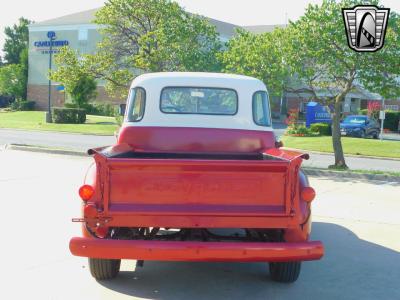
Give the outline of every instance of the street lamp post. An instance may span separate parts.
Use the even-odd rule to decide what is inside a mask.
[[[52,58],[53,46],[53,42],[55,39],[55,33],[54,31],[49,31],[47,34],[48,39],[49,37],[49,45],[50,43],[49,50],[49,75],[52,69]],[[49,77],[48,90],[48,111],[46,115],[46,122],[48,123],[52,123],[51,104],[51,81],[50,77]]]

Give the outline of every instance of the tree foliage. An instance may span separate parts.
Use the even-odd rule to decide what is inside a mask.
[[[345,96],[359,86],[372,92],[376,92],[385,97],[398,97],[400,93],[400,83],[398,79],[400,75],[400,30],[399,16],[393,11],[390,16],[384,47],[379,51],[372,53],[358,53],[348,47],[342,14],[342,8],[349,8],[362,3],[362,1],[344,0],[337,2],[333,0],[324,0],[321,5],[309,5],[304,15],[297,21],[291,23],[286,29],[276,29],[272,32],[258,35],[247,32],[241,32],[228,43],[226,51],[221,55],[225,71],[240,73],[256,77],[264,81],[272,94],[279,94],[283,91],[301,94],[308,94],[311,99],[334,103],[335,109],[333,116],[333,133],[332,137],[335,154],[335,166],[346,168],[341,142],[341,138],[339,129],[341,106]],[[379,6],[379,1],[375,0],[370,4]]]
[[[335,166],[347,168],[342,149],[340,131],[340,117],[341,105],[347,94],[358,86],[362,86],[385,96],[400,94],[400,83],[394,79],[400,77],[400,52],[398,15],[394,13],[391,14],[384,48],[377,52],[356,52],[349,48],[345,34],[341,9],[352,7],[358,4],[362,4],[362,1],[344,0],[337,2],[333,0],[324,0],[321,5],[309,5],[305,13],[298,21],[293,23],[288,27],[286,36],[289,40],[284,50],[285,60],[290,68],[291,74],[299,77],[305,85],[300,90],[304,92],[308,92],[316,99],[332,101],[335,105],[335,111],[333,115],[333,127],[332,137],[335,154]],[[373,1],[369,4],[379,5],[379,1]]]
[[[59,66],[57,71],[50,74],[51,79],[62,83],[66,91],[71,97],[74,105],[79,108],[83,108],[88,102],[96,97],[96,89],[97,85],[95,79],[87,73],[86,62],[80,59],[77,51],[75,51],[68,47],[64,47],[60,50],[60,54],[56,56],[55,61]]]
[[[25,99],[26,91],[26,77],[24,73],[24,69],[22,65],[18,64],[9,64],[4,66],[0,67],[0,95],[3,95],[15,97],[18,100]]]
[[[19,64],[22,51],[28,47],[28,42],[29,36],[28,25],[33,23],[29,20],[22,17],[19,20],[18,24],[16,24],[11,27],[6,27],[4,31],[6,37],[3,49],[5,63],[10,64]]]
[[[85,108],[89,102],[89,101],[94,99],[95,98],[97,94],[96,89],[97,85],[95,80],[91,77],[84,75],[78,79],[74,86],[72,86],[68,93],[71,95],[72,99],[72,103],[78,108]]]
[[[173,71],[217,71],[220,67],[216,55],[220,51],[221,45],[215,28],[206,19],[185,12],[177,3],[166,0],[110,0],[97,12],[95,23],[101,26],[102,40],[98,45],[96,53],[92,54],[79,54],[70,49],[63,49],[55,60],[64,75],[56,75],[59,81],[63,82],[78,72],[75,68],[79,68],[94,78],[106,80],[106,90],[112,94],[126,95],[128,83],[140,72]],[[69,65],[72,55],[79,55],[80,59]]]
[[[288,82],[289,70],[284,62],[282,52],[283,43],[285,42],[285,30],[278,28],[271,32],[256,35],[243,30],[238,30],[237,35],[228,42],[226,51],[221,54],[221,61],[225,72],[237,73],[255,77],[263,81],[267,85],[270,94],[280,96],[282,92],[286,89]]]

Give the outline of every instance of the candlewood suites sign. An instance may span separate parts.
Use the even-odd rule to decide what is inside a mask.
[[[49,40],[45,40],[35,41],[33,43],[34,46],[36,51],[40,51],[43,54],[49,54],[50,52],[50,45],[52,48],[52,53],[56,53],[60,51],[56,48],[58,48],[69,45],[69,41],[67,40],[56,40],[56,37],[54,32],[50,32],[46,35],[49,37]],[[51,33],[53,34],[48,34]]]

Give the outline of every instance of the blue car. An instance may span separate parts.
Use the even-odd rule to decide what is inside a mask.
[[[351,115],[346,117],[340,124],[340,129],[342,137],[343,136],[359,137],[361,138],[372,137],[376,139],[379,137],[380,129],[379,123],[373,119],[372,119],[367,116],[363,115]]]

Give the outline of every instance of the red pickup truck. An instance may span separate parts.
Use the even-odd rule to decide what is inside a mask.
[[[311,225],[311,203],[315,196],[314,188],[310,187],[307,178],[300,168],[303,159],[307,159],[309,155],[280,149],[271,126],[270,107],[267,90],[262,82],[254,78],[236,75],[204,73],[152,73],[138,76],[132,83],[124,115],[124,120],[116,145],[88,150],[94,160],[79,191],[82,201],[82,218],[73,219],[82,223],[83,237],[73,237],[70,242],[70,250],[74,255],[88,257],[91,274],[98,280],[113,279],[119,272],[121,259],[134,259],[141,266],[145,260],[176,261],[213,261],[268,262],[272,280],[291,283],[298,278],[302,261],[319,259],[324,255],[321,241],[309,241]]]

